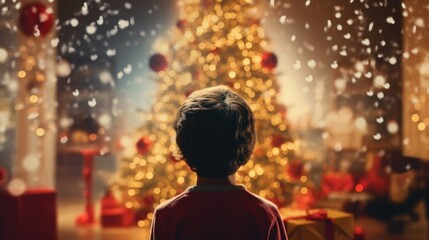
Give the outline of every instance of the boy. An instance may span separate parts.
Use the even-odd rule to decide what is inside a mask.
[[[175,197],[160,204],[155,210],[151,232],[151,240],[183,239],[188,240],[223,240],[276,239],[287,240],[286,230],[277,208],[274,204],[249,192],[241,185],[236,185],[234,175],[240,166],[244,165],[249,159],[255,144],[255,127],[253,114],[248,104],[238,95],[224,86],[218,86],[203,89],[192,93],[180,108],[174,123],[174,128],[176,132],[176,142],[179,148],[181,156],[193,171],[197,172],[197,184]]]

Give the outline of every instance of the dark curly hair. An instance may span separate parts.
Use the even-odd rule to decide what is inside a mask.
[[[239,167],[247,163],[253,151],[256,139],[254,117],[253,113],[246,101],[237,94],[225,86],[217,86],[195,91],[189,96],[180,108],[173,126],[176,132],[176,142],[179,148],[181,157],[198,176],[209,178],[216,178],[225,177],[235,173]]]

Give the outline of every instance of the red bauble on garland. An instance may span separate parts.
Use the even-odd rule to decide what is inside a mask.
[[[302,162],[302,161],[297,160],[289,163],[286,170],[289,176],[294,180],[298,180],[303,176],[304,172],[304,165]]]
[[[156,72],[159,72],[165,69],[168,65],[168,63],[166,57],[161,54],[158,53],[151,56],[149,61],[149,65],[152,70]]]
[[[266,68],[266,69],[270,70],[274,69],[277,65],[278,59],[277,61],[277,57],[274,53],[270,52],[265,52],[262,54],[262,58],[261,63],[262,67]]]
[[[136,146],[137,152],[140,154],[144,154],[148,153],[152,146],[152,142],[149,138],[145,137],[142,137],[137,141]]]
[[[20,12],[19,21],[19,27],[23,33],[29,36],[36,36],[34,37],[44,36],[49,33],[52,28],[54,24],[54,19],[53,12],[52,8],[48,7],[41,3],[37,2],[33,2],[23,7]]]
[[[283,144],[286,143],[287,139],[282,135],[281,134],[277,134],[272,136],[271,145],[273,147],[279,147]]]
[[[188,21],[184,20],[178,20],[176,23],[176,27],[181,30],[186,29],[184,28],[188,25]]]

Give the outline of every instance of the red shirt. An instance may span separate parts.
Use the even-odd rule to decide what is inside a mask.
[[[161,204],[156,208],[152,224],[151,235],[151,240],[168,240],[172,239],[195,240],[227,240],[231,239],[238,240],[249,240],[253,239],[258,240],[272,239],[287,240],[286,230],[284,224],[277,208],[273,203],[247,191],[243,186],[194,186],[189,188],[184,192],[177,196]]]

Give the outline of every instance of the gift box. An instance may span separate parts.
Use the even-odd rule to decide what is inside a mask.
[[[289,240],[353,240],[353,216],[350,214],[338,211],[327,209],[314,209],[316,210],[302,211],[290,211],[283,215],[286,228],[288,234]]]
[[[9,192],[0,190],[0,240],[57,240],[56,197],[56,192],[51,189],[32,189],[25,191],[22,195],[16,196],[12,196]]]
[[[353,177],[350,173],[334,172],[327,172],[322,178],[322,194],[326,196],[333,192],[350,192],[354,187],[354,182]]]
[[[131,210],[124,207],[120,205],[114,197],[111,191],[108,190],[104,196],[101,200],[101,225],[104,227],[128,227],[134,225],[134,214]]]

